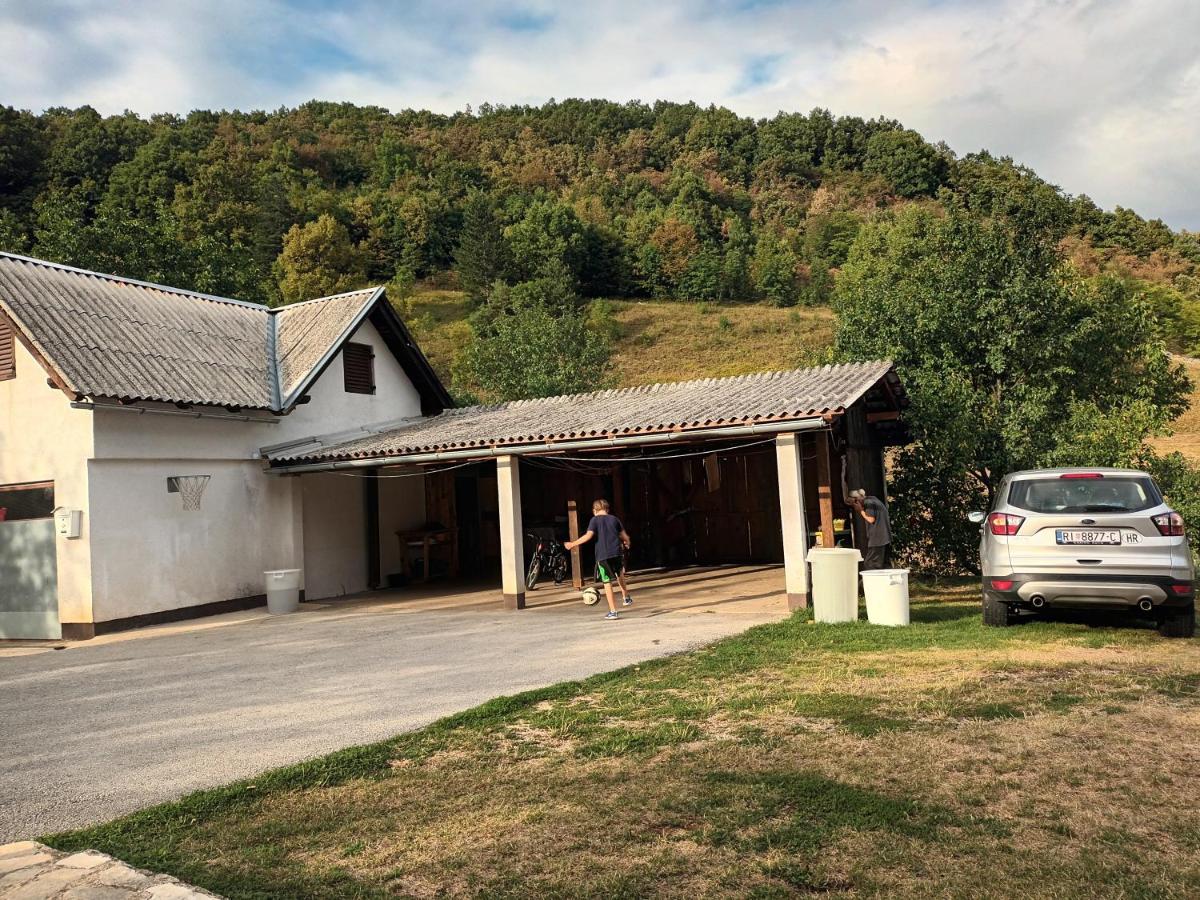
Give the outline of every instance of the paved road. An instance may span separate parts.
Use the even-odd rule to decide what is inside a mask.
[[[779,569],[707,572],[642,581],[634,610],[618,622],[605,622],[598,608],[543,590],[532,596],[545,604],[516,613],[499,610],[491,592],[459,596],[453,604],[434,599],[345,601],[279,618],[251,611],[38,652],[0,647],[0,843],[104,821],[120,814],[351,745],[382,739],[498,696],[579,677],[688,648],[786,615]]]

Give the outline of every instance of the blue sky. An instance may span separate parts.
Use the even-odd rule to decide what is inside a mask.
[[[104,112],[184,112],[193,108],[274,108],[315,98],[450,112],[483,103],[539,103],[549,98],[670,99],[722,104],[753,117],[823,106],[841,114],[893,117],[962,153],[981,148],[1016,158],[1071,193],[1087,193],[1103,206],[1125,205],[1175,226],[1200,230],[1200,4],[1194,0],[743,0],[671,0],[615,2],[410,2],[299,0],[0,0],[0,101],[31,109],[89,103]]]

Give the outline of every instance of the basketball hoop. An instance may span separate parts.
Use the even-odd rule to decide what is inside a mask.
[[[167,481],[167,489],[169,493],[180,493],[182,500],[182,508],[187,511],[198,511],[201,507],[201,500],[211,476],[207,475],[189,475],[185,476],[168,476]]]

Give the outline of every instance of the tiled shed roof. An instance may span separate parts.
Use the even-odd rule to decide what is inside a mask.
[[[0,252],[0,307],[71,392],[83,397],[228,406],[284,412],[290,406],[329,354],[334,351],[383,294],[382,289],[371,288],[274,309],[260,305],[107,275]]]
[[[880,361],[673,383],[446,410],[439,415],[405,420],[386,426],[264,449],[264,455],[275,464],[303,461],[344,460],[395,457],[443,451],[654,433],[802,419],[843,412],[883,379],[889,380],[897,392],[901,391],[890,362]]]

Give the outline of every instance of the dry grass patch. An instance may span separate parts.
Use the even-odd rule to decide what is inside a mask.
[[[1178,451],[1194,462],[1200,463],[1200,359],[1176,355],[1175,360],[1183,364],[1194,385],[1190,408],[1172,423],[1173,434],[1152,440],[1151,444],[1159,451],[1165,453]]]
[[[358,748],[155,809],[97,828],[49,839],[65,849],[92,845],[235,897],[778,897],[815,892],[847,896],[976,897],[1186,897],[1200,893],[1200,820],[1193,800],[1200,785],[1200,644],[1162,639],[1150,630],[1039,623],[1008,629],[984,629],[968,587],[920,587],[910,629],[814,625],[801,615],[683,655],[489,704],[384,744]]]
[[[614,377],[618,388],[704,377],[719,377],[799,367],[822,361],[832,342],[835,319],[831,310],[824,308],[780,309],[757,304],[707,303],[644,300],[636,301],[605,301],[617,326],[613,350]],[[424,288],[397,306],[439,376],[448,384],[454,360],[469,340],[469,304],[462,292]]]

